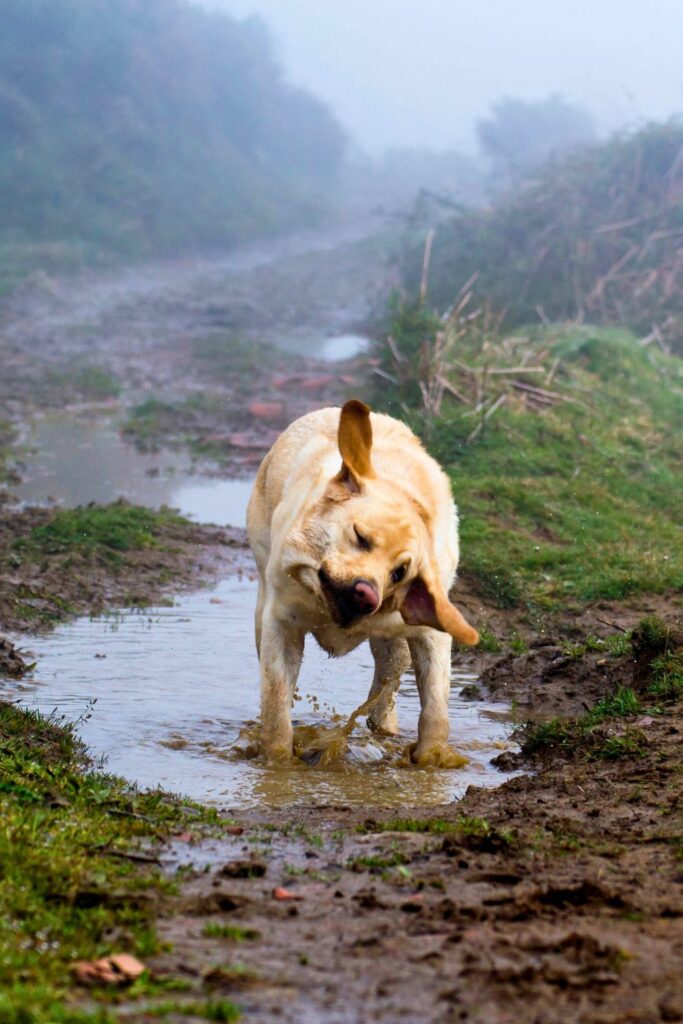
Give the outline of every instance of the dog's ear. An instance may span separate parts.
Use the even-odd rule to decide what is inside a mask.
[[[412,581],[399,610],[405,622],[411,625],[427,626],[450,634],[457,642],[470,646],[477,645],[480,635],[465,619],[458,609],[451,603],[436,574],[429,568]]]
[[[375,476],[371,460],[372,438],[372,430],[369,407],[355,398],[345,403],[341,411],[338,432],[338,445],[342,460],[342,468],[335,480],[344,485],[346,489],[352,493],[360,493],[363,479]]]

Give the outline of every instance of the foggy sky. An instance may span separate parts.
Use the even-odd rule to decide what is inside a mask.
[[[437,149],[474,147],[474,122],[486,113],[491,103],[505,94],[531,100],[559,91],[566,100],[582,102],[594,112],[600,131],[666,117],[683,110],[683,0],[373,0],[197,0],[207,6],[218,6],[237,16],[260,15],[273,31],[278,55],[290,81],[309,87],[330,105],[361,147],[374,153],[390,145],[418,145]]]

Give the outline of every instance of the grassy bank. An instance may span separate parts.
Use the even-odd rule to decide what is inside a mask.
[[[114,605],[143,606],[162,599],[167,587],[194,584],[210,575],[228,552],[233,540],[226,531],[194,524],[167,508],[154,511],[119,501],[107,506],[91,505],[74,509],[55,510],[28,508],[18,513],[9,506],[0,506],[0,624],[3,629],[22,631],[44,630],[77,614],[96,613]]]
[[[600,599],[619,600],[634,594],[667,592],[683,586],[683,535],[680,528],[680,497],[682,486],[683,363],[621,331],[595,328],[540,329],[507,337],[458,321],[446,326],[421,307],[398,307],[390,327],[393,347],[381,351],[383,377],[375,402],[408,419],[449,472],[461,514],[462,574],[484,599],[500,607],[526,607],[536,612],[567,610]]]
[[[91,770],[73,729],[0,703],[0,1017],[4,1024],[81,1024],[86,1021],[109,1021],[109,1008],[119,995],[117,989],[94,989],[88,1010],[83,1007],[85,992],[76,987],[73,972],[74,963],[123,952],[144,959],[160,949],[153,925],[162,899],[172,895],[177,887],[159,871],[156,850],[174,833],[211,830],[218,822],[215,812],[185,803],[163,792],[139,792],[119,778]],[[191,987],[181,978],[154,979],[144,974],[125,990],[128,1004]],[[226,1020],[232,1017],[211,1015],[211,1002],[196,1005],[197,1015]]]

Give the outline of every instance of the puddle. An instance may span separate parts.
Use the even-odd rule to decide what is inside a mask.
[[[24,705],[75,720],[81,718],[78,731],[95,756],[104,756],[108,768],[144,786],[158,786],[230,808],[306,803],[402,806],[439,804],[461,796],[469,784],[498,786],[507,776],[490,765],[491,758],[510,745],[504,706],[464,700],[459,696],[462,686],[475,680],[471,674],[454,675],[450,701],[452,740],[471,760],[464,769],[447,771],[390,766],[383,762],[384,751],[361,720],[352,734],[348,756],[343,765],[320,770],[303,765],[289,770],[272,770],[236,756],[232,748],[245,722],[256,718],[258,707],[258,666],[252,637],[256,583],[245,578],[224,580],[215,588],[181,598],[173,608],[133,611],[92,619],[82,618],[30,644],[39,664],[34,679],[12,684],[10,693]],[[302,698],[294,705],[294,719],[304,724],[331,722],[332,710],[348,716],[366,697],[372,675],[372,658],[367,644],[340,660],[329,659],[309,637],[298,689]],[[416,736],[419,701],[414,679],[406,677],[397,700],[403,743]]]
[[[54,500],[70,508],[90,502],[108,503],[122,497],[154,509],[166,504],[199,521],[224,526],[244,526],[247,506],[252,486],[252,480],[226,480],[209,477],[193,471],[191,462],[176,453],[163,452],[146,454],[139,452],[119,434],[114,421],[62,413],[36,419],[25,441],[33,451],[24,460],[23,481],[13,490],[21,502],[44,505]]]
[[[370,342],[366,337],[353,334],[346,334],[326,339],[317,356],[325,361],[340,361],[354,357],[363,353],[368,349]]]
[[[322,339],[313,339],[307,331],[299,334],[273,337],[271,341],[283,350],[307,356],[312,356],[326,362],[340,362],[357,356],[367,351],[371,343],[367,337],[351,333],[342,334]]]
[[[40,711],[79,721],[78,731],[96,758],[103,758],[108,768],[143,786],[157,786],[229,808],[326,803],[393,807],[440,804],[461,796],[470,784],[494,786],[508,778],[489,763],[501,750],[510,747],[506,705],[463,700],[459,692],[476,676],[454,673],[450,701],[451,735],[454,746],[471,760],[459,770],[423,770],[401,765],[397,742],[376,740],[360,719],[351,735],[345,759],[335,765],[272,770],[235,753],[240,732],[258,716],[259,674],[253,639],[253,612],[257,591],[254,579],[232,577],[211,588],[178,598],[174,606],[142,611],[129,610],[96,619],[81,618],[44,637],[18,641],[34,653],[38,666],[34,678],[9,684],[5,695]],[[201,521],[242,527],[252,482],[219,480],[191,473],[191,466],[172,453],[141,454],[119,436],[114,422],[62,414],[38,420],[28,441],[36,451],[26,461],[25,480],[17,494],[26,502],[44,502],[51,498],[71,506],[91,501],[108,502],[122,496],[152,507],[168,504]],[[340,724],[335,715],[349,716],[366,698],[374,668],[367,644],[340,660],[330,659],[308,638],[293,717],[302,726]],[[398,700],[403,747],[415,739],[420,703],[414,679],[405,678]]]

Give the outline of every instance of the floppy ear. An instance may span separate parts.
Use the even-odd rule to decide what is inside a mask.
[[[338,445],[342,460],[342,469],[335,479],[346,486],[353,493],[360,492],[362,479],[375,476],[371,461],[372,433],[369,407],[356,398],[345,403],[341,411],[338,432]]]
[[[427,572],[413,580],[399,610],[405,622],[411,625],[427,626],[449,634],[460,643],[471,646],[476,645],[479,640],[478,632],[470,626],[456,607],[449,600],[437,577],[431,572]]]

